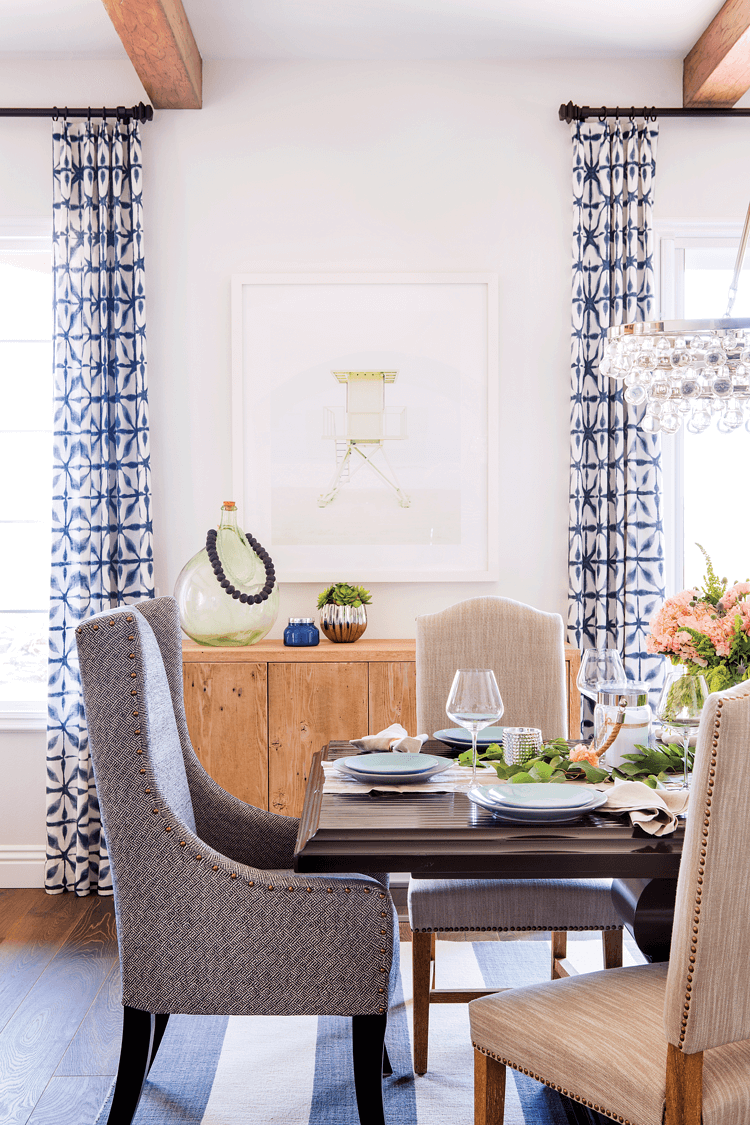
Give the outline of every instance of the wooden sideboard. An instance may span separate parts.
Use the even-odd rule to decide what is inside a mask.
[[[351,644],[335,644],[322,637],[318,647],[286,647],[281,640],[263,641],[253,646],[238,648],[202,647],[186,640],[183,647],[183,671],[187,720],[193,746],[206,769],[221,786],[248,803],[288,815],[300,815],[312,755],[329,741],[357,738],[399,721],[411,734],[416,730],[415,640],[364,639]],[[574,648],[565,648],[571,738],[579,735],[579,697],[575,682],[581,654]]]

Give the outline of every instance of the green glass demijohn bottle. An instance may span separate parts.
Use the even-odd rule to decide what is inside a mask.
[[[247,646],[260,641],[272,627],[278,614],[279,592],[272,561],[269,555],[252,536],[246,536],[237,526],[237,507],[231,500],[223,503],[218,530],[209,529],[205,547],[186,564],[177,579],[174,595],[178,603],[182,628],[191,639],[202,645],[221,646]]]

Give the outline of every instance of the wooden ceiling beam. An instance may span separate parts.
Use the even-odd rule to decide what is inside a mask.
[[[102,0],[104,5],[153,106],[158,109],[200,109],[202,105],[202,60],[181,0]]]
[[[683,107],[713,106],[718,107],[732,107],[750,87],[750,0],[727,0],[685,58],[683,64]]]

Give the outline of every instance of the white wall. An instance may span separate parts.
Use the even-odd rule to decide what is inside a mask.
[[[0,736],[0,870],[0,887],[42,887],[46,838],[45,825],[46,795],[45,733],[40,731],[1,731]]]
[[[570,146],[568,129],[557,121],[557,105],[572,96],[586,100],[670,102],[679,97],[679,67],[641,64],[350,63],[208,64],[203,112],[163,115],[147,137],[149,338],[158,583],[169,591],[182,564],[199,547],[223,497],[231,494],[229,281],[233,273],[257,270],[494,271],[500,278],[500,444],[502,560],[497,584],[435,583],[374,585],[369,631],[379,636],[413,636],[415,616],[479,593],[499,593],[564,613],[566,595],[568,359],[570,260]],[[312,612],[316,586],[283,586],[276,637],[290,614]],[[252,512],[243,512],[244,525],[252,527]]]
[[[515,63],[471,62],[207,63],[204,110],[162,113],[144,127],[148,331],[157,586],[170,593],[181,565],[199,548],[231,488],[230,337],[230,280],[233,273],[260,271],[493,271],[500,281],[500,371],[501,575],[497,584],[429,583],[374,586],[369,631],[374,636],[412,636],[415,616],[480,593],[498,593],[565,614],[566,589],[571,206],[569,129],[557,120],[558,103],[680,105],[682,68],[677,61],[543,61]],[[750,181],[750,122],[662,120],[656,194],[656,218],[742,220]],[[130,104],[144,95],[127,63],[5,63],[0,73],[0,104]],[[0,119],[0,219],[50,216],[50,122]],[[289,615],[312,612],[317,586],[282,586],[277,637]],[[0,818],[0,842],[14,843]],[[243,524],[252,529],[252,512],[243,512]]]

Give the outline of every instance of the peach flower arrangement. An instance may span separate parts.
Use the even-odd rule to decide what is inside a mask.
[[[728,588],[727,579],[718,579],[706,551],[698,544],[706,559],[707,569],[703,588],[685,590],[668,599],[650,622],[650,633],[646,643],[647,652],[668,655],[674,664],[683,664],[704,675],[710,691],[719,691],[750,678],[750,582],[738,582]]]

